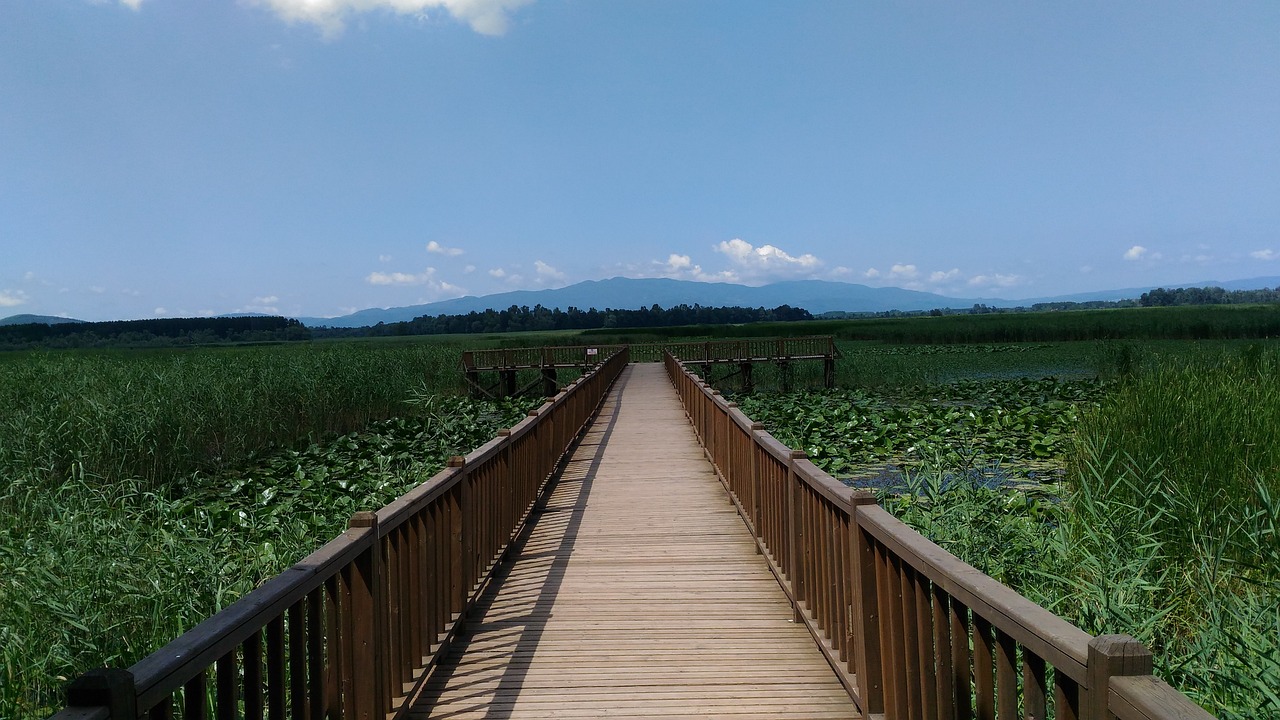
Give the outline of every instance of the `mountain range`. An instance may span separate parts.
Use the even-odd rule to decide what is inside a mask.
[[[778,282],[761,286],[688,281],[660,278],[639,279],[616,277],[611,279],[586,281],[555,289],[514,291],[483,296],[468,296],[413,306],[368,309],[338,317],[296,317],[307,326],[356,327],[407,321],[424,315],[459,314],[519,306],[556,308],[637,309],[656,304],[666,309],[679,304],[710,306],[776,307],[782,305],[803,308],[816,315],[833,311],[857,312],[920,311],[941,308],[961,309],[980,304],[996,307],[1027,307],[1037,303],[1107,301],[1134,299],[1158,286],[1138,287],[1014,300],[995,298],[959,298],[893,287],[871,287],[859,284],[812,280]],[[1273,276],[1230,281],[1209,281],[1159,286],[1171,289],[1177,287],[1221,287],[1230,291],[1280,287],[1280,277]],[[0,318],[0,324],[82,322],[75,319],[27,314]]]
[[[661,278],[638,279],[617,277],[611,279],[584,281],[561,288],[541,290],[521,290],[482,296],[468,296],[413,306],[368,309],[340,317],[328,318],[300,317],[300,321],[309,326],[356,327],[407,321],[424,315],[459,314],[519,306],[557,308],[638,309],[656,304],[666,309],[679,304],[711,306],[777,307],[783,304],[803,308],[816,315],[833,311],[859,312],[920,311],[936,308],[964,308],[979,304],[995,307],[1029,306],[1038,303],[1134,299],[1157,286],[1121,289],[1016,300],[983,297],[959,298],[893,287],[871,287],[859,284],[815,280],[789,281],[757,286],[689,281]],[[1212,281],[1162,286],[1167,288],[1217,286],[1229,290],[1256,289],[1280,286],[1280,276],[1223,282]]]

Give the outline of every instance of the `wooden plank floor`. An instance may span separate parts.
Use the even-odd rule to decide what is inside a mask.
[[[465,640],[433,673],[412,712],[414,718],[589,718],[600,717],[853,718],[857,711],[802,625],[791,622],[792,612],[703,455],[661,364],[640,364],[628,367],[567,467],[529,539],[502,576],[497,592],[483,597]]]

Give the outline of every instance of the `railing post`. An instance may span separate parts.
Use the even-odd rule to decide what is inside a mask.
[[[137,694],[134,677],[128,670],[113,668],[103,668],[90,670],[76,678],[67,689],[67,704],[71,707],[108,707],[111,720],[134,720],[138,717]]]
[[[1110,678],[1118,676],[1151,675],[1153,670],[1153,659],[1149,649],[1129,635],[1100,635],[1089,641],[1086,670],[1087,694],[1084,700],[1081,715],[1082,720],[1110,720],[1113,716],[1109,709],[1109,690]]]
[[[471,561],[466,516],[468,509],[465,475],[457,482],[456,504],[451,510],[451,521],[449,530],[451,553],[453,558],[450,581],[452,588],[451,609],[458,613],[458,627],[460,631],[465,622],[465,607],[469,595],[468,576],[468,568]],[[458,469],[460,474],[465,473],[465,458],[461,456],[450,456],[447,461],[447,467]]]
[[[862,491],[853,494],[850,523],[853,581],[853,607],[850,628],[855,635],[849,660],[855,666],[848,669],[856,675],[859,695],[866,716],[884,712],[883,674],[879,630],[881,615],[876,577],[876,561],[871,537],[860,528],[860,508],[877,505],[875,497],[871,492]]]
[[[741,504],[741,485],[743,473],[740,436],[738,432],[732,415],[733,411],[739,407],[736,402],[728,402],[725,414],[725,429],[724,440],[726,447],[724,454],[726,467],[724,472],[731,494],[731,502],[735,497]]]
[[[757,540],[763,539],[762,518],[762,503],[761,499],[762,487],[758,453],[757,434],[765,429],[763,423],[753,421],[750,427],[749,434],[748,450],[750,454],[749,468],[750,476],[752,499],[750,508],[752,523]],[[758,541],[756,545],[756,554],[762,554],[761,545]]]
[[[351,565],[351,604],[343,611],[350,614],[349,620],[353,631],[350,640],[352,661],[346,670],[351,674],[350,683],[351,717],[361,720],[382,720],[390,709],[388,678],[391,674],[387,659],[388,643],[386,581],[381,540],[378,536],[378,518],[375,512],[362,511],[354,514],[350,520],[349,529],[368,528],[370,532],[369,547]]]
[[[791,449],[787,466],[786,520],[787,524],[787,555],[788,559],[787,576],[791,585],[793,604],[794,622],[800,622],[802,618],[801,602],[804,580],[800,565],[800,548],[803,536],[803,509],[799,483],[795,470],[795,461],[808,457],[803,451]]]

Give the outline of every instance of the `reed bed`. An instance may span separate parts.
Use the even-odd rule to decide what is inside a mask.
[[[451,394],[459,383],[459,349],[441,345],[337,343],[175,352],[43,353],[0,357],[0,575],[0,719],[43,719],[59,704],[65,680],[96,666],[129,666],[340,532],[353,511],[376,509],[441,468],[447,455],[464,453],[525,415],[529,402],[474,402]]]

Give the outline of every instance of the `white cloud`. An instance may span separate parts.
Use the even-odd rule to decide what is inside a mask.
[[[434,240],[427,243],[426,249],[430,253],[452,257],[461,255],[465,252],[459,248],[452,248],[443,246]]]
[[[655,276],[676,279],[685,279],[703,282],[727,282],[734,283],[741,282],[741,276],[733,270],[729,269],[716,272],[706,272],[701,265],[693,262],[691,256],[675,253],[671,253],[666,261],[652,261],[648,269],[628,266],[624,270],[624,274],[636,274],[647,277]]]
[[[279,302],[279,297],[273,295],[256,297],[252,299],[251,304],[258,305],[272,305]]]
[[[153,313],[158,316],[162,316],[168,314],[168,311],[164,306],[154,308]]]
[[[552,266],[539,259],[534,262],[536,272],[540,282],[555,281],[561,281],[565,279],[566,275]]]
[[[378,261],[382,263],[386,263],[392,261],[392,255],[378,255]]]
[[[919,276],[918,267],[913,264],[894,264],[891,268],[888,277],[892,279],[913,279]]]
[[[495,278],[501,279],[507,276],[507,274],[505,270],[501,268],[494,268],[487,271],[489,275]]]
[[[33,271],[28,271],[23,275],[23,280],[28,282],[36,280],[37,276]]]
[[[929,282],[934,283],[942,283],[953,279],[960,275],[960,269],[954,268],[948,271],[935,271],[930,274],[929,278]]]
[[[832,269],[829,273],[834,277],[841,277],[850,275],[854,272],[850,268],[842,266],[839,266]]]
[[[368,283],[374,285],[419,285],[426,284],[431,278],[434,273],[434,268],[428,268],[427,272],[416,274],[397,272],[385,273],[376,271],[371,273],[365,278]]]
[[[1148,249],[1140,245],[1135,245],[1125,252],[1123,256],[1125,260],[1134,261],[1142,259],[1149,252]]]
[[[1014,274],[1007,274],[993,273],[988,275],[979,275],[972,277],[968,281],[968,285],[974,287],[997,287],[1004,288],[1016,286],[1022,283],[1022,277]]]
[[[1249,254],[1251,258],[1267,261],[1278,259],[1280,259],[1280,254],[1269,248],[1250,252]]]
[[[400,15],[423,17],[430,11],[442,10],[455,19],[466,23],[476,32],[484,35],[497,36],[505,34],[509,26],[509,13],[529,4],[533,0],[249,0],[255,4],[266,6],[287,23],[304,22],[314,25],[327,37],[335,37],[343,31],[348,17],[354,14],[382,10]],[[132,4],[141,0],[126,0]]]
[[[12,290],[6,289],[0,292],[0,307],[14,307],[25,304],[29,300],[29,296],[22,290]]]
[[[864,277],[868,279],[876,279],[881,277],[881,272],[876,268],[872,267],[867,269],[863,274]]]
[[[670,273],[677,273],[692,269],[692,263],[690,255],[682,255],[671,253],[665,265],[665,269]]]
[[[465,274],[470,274],[476,272],[477,266],[469,264],[465,266],[464,271]]]
[[[728,258],[737,268],[725,272],[736,278],[757,279],[772,279],[810,276],[822,266],[822,261],[814,255],[806,253],[798,256],[791,255],[776,246],[767,244],[757,247],[737,237],[731,240],[720,242],[714,249]]]
[[[409,273],[397,272],[385,273],[376,271],[369,274],[365,279],[369,284],[380,286],[423,286],[432,291],[435,299],[460,296],[466,293],[465,289],[443,280],[436,278],[436,268],[429,267],[420,273]]]

